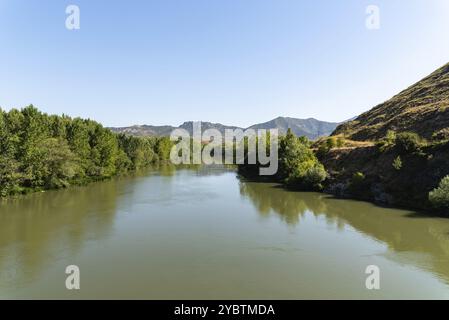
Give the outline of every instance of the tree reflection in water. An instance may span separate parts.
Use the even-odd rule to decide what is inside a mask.
[[[336,229],[343,230],[346,226],[387,245],[389,249],[395,253],[390,258],[398,262],[411,263],[418,267],[435,273],[449,284],[449,219],[441,218],[425,217],[409,211],[380,207],[370,203],[343,199],[336,199],[326,194],[289,191],[275,184],[240,181],[240,194],[251,201],[261,215],[265,217],[275,214],[288,225],[295,226],[300,224],[303,217],[308,214],[324,218],[329,225],[333,225]]]

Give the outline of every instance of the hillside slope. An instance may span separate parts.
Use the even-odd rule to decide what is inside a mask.
[[[384,137],[388,130],[392,130],[398,132],[409,131],[417,133],[426,138],[430,138],[432,134],[449,126],[449,63],[387,101],[362,114],[354,120],[341,125],[331,134],[334,135],[344,134],[349,139],[362,141],[365,140],[375,140]]]

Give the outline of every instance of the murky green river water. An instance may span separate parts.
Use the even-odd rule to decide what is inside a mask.
[[[202,168],[198,170],[163,170],[67,190],[46,192],[2,201],[0,205],[0,298],[38,298],[89,299],[93,298],[158,299],[224,299],[383,298],[449,298],[449,219],[423,217],[412,212],[377,207],[369,203],[335,199],[324,194],[286,191],[273,184],[244,182],[238,179],[235,172]],[[67,291],[65,267],[76,264],[80,269],[80,290]],[[380,290],[368,290],[365,285],[367,265],[377,265],[380,271]]]

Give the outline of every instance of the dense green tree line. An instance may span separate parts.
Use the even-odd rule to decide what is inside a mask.
[[[21,110],[13,109],[8,112],[0,110],[0,195],[3,196],[31,191],[66,187],[73,184],[82,184],[92,181],[105,179],[124,172],[141,168],[158,161],[168,160],[172,144],[168,138],[140,137],[134,137],[121,134],[116,134],[95,121],[65,116],[47,115],[31,105]]]

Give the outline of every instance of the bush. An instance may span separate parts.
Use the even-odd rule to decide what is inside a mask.
[[[322,189],[322,184],[321,184],[327,177],[327,173],[323,165],[319,163],[317,163],[312,167],[308,169],[307,169],[303,179],[304,179],[304,184],[307,186],[312,186],[313,189]]]
[[[432,140],[434,141],[449,140],[449,128],[446,128],[442,129],[433,133],[432,136]]]
[[[393,168],[399,171],[402,167],[402,161],[400,156],[397,156],[394,160],[392,164]]]
[[[441,180],[438,187],[429,193],[429,200],[431,203],[435,208],[444,209],[449,209],[449,175],[448,175]]]
[[[340,148],[344,146],[345,145],[345,141],[344,138],[340,137],[338,137],[337,140],[337,147]]]
[[[361,172],[355,172],[352,176],[348,187],[348,191],[353,195],[360,197],[366,197],[369,192],[367,189],[368,186],[366,182],[366,178],[364,174]]]
[[[404,153],[413,153],[420,152],[421,148],[424,143],[423,139],[417,134],[412,132],[405,132],[397,134],[395,141],[395,144],[398,149],[399,152]]]
[[[293,135],[292,131],[288,129],[287,136],[281,137],[279,147],[279,164],[278,179],[283,182],[292,187],[308,190],[321,188],[321,182],[324,181],[327,175],[323,165],[320,163],[307,143]]]
[[[365,179],[365,175],[364,174],[360,172],[355,172],[357,173],[354,173],[351,180],[351,184],[354,185],[358,185],[362,183]]]
[[[323,157],[332,149],[336,147],[339,147],[343,145],[343,141],[341,141],[341,138],[331,137],[329,137],[325,139],[318,142],[317,145],[318,146],[317,153],[318,157]]]
[[[396,138],[396,134],[394,131],[390,130],[389,130],[384,138],[378,141],[377,144],[376,144],[380,152],[384,152],[389,149],[393,147],[395,144]]]
[[[337,145],[337,141],[335,137],[329,137],[326,141],[327,148],[330,150],[331,149],[336,147]]]
[[[327,146],[327,144],[325,143],[321,143],[318,148],[316,153],[319,158],[324,158],[326,155],[330,150]]]

